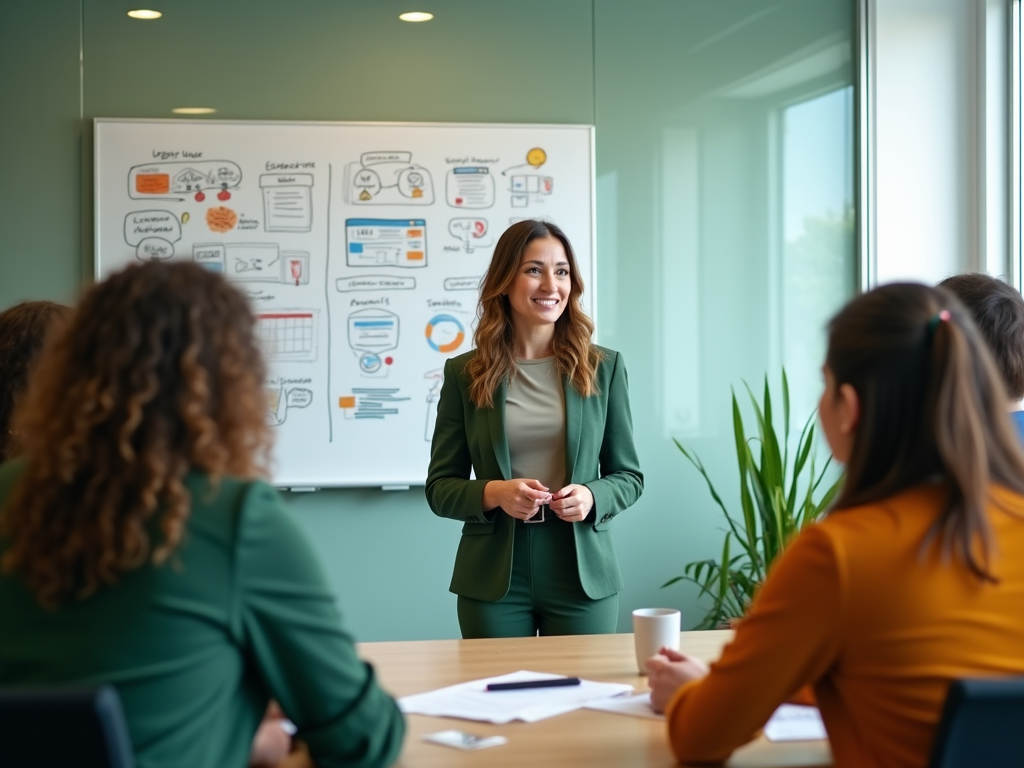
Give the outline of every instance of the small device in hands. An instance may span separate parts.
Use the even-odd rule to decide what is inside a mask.
[[[545,522],[546,517],[545,515],[548,505],[541,505],[536,513],[531,518],[524,520],[524,523],[530,524],[535,523],[541,523]]]

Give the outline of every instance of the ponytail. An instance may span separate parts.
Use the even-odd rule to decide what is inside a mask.
[[[946,482],[949,494],[923,545],[939,540],[943,557],[961,559],[973,575],[984,581],[996,581],[991,569],[996,544],[986,509],[994,501],[989,489],[994,482],[1024,496],[1024,451],[1010,421],[1008,401],[996,366],[967,311],[946,291],[915,284],[890,284],[853,299],[830,323],[827,363],[838,385],[848,382],[861,398],[861,415],[847,467],[847,480],[833,508],[841,509],[879,501],[918,484],[939,478]]]
[[[995,542],[986,509],[989,498],[989,442],[986,438],[986,410],[982,401],[984,388],[972,363],[972,351],[962,324],[952,321],[950,311],[944,309],[934,316],[931,344],[931,362],[926,406],[934,432],[934,438],[940,461],[949,485],[949,496],[926,541],[939,538],[945,558],[952,552],[963,560],[974,575],[986,581],[995,581],[989,568]],[[1003,407],[1000,421],[1009,422],[1007,408]],[[974,543],[980,542],[980,553]]]

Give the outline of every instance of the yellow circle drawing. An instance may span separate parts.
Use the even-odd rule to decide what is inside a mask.
[[[546,152],[541,148],[534,148],[528,151],[526,158],[527,163],[534,167],[538,168],[546,162],[547,158]]]
[[[190,215],[188,212],[184,212],[181,217],[181,221],[183,224],[188,222]]]

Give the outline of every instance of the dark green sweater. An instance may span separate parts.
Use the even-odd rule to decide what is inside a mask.
[[[223,479],[215,492],[202,474],[187,478],[193,504],[185,540],[174,561],[162,567],[144,566],[85,600],[73,600],[56,611],[43,610],[18,578],[0,574],[0,686],[36,686],[112,683],[120,692],[139,768],[182,766],[246,766],[252,738],[270,696],[278,700],[319,766],[385,766],[397,757],[404,732],[404,721],[394,701],[378,687],[372,669],[358,659],[314,553],[277,493],[265,483]],[[6,504],[22,466],[17,462],[0,467],[0,509]],[[10,544],[0,540],[0,555]]]

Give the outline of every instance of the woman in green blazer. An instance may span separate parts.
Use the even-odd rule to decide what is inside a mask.
[[[590,343],[593,325],[580,306],[583,286],[570,243],[562,231],[551,223],[529,220],[512,225],[500,238],[482,287],[474,350],[446,362],[426,487],[427,501],[435,514],[464,522],[450,590],[458,595],[459,622],[464,638],[615,632],[622,583],[609,528],[614,517],[639,499],[644,482],[633,443],[626,371],[621,355]]]

